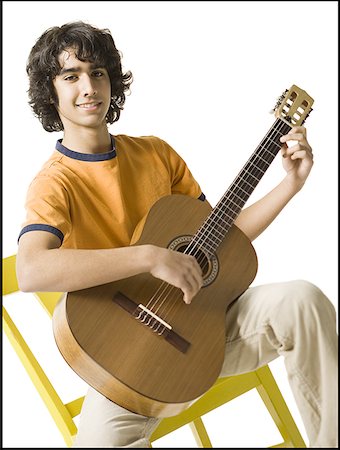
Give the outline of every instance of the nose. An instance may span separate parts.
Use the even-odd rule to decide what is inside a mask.
[[[94,83],[95,83],[93,79],[87,75],[84,75],[82,86],[82,93],[84,97],[95,96],[97,93]]]

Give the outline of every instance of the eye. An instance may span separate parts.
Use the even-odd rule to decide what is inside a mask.
[[[73,81],[78,78],[77,77],[76,75],[75,75],[70,75],[64,78],[65,81]]]
[[[98,70],[96,71],[95,71],[92,73],[94,77],[98,78],[103,76],[105,75],[103,71]]]

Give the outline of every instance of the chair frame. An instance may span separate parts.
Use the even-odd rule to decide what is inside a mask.
[[[245,374],[221,378],[198,400],[179,415],[163,419],[151,436],[151,443],[183,426],[189,424],[195,438],[198,447],[213,448],[209,436],[202,420],[202,416],[248,391],[255,387],[278,429],[283,439],[282,443],[272,446],[272,448],[287,447],[305,448],[306,445],[290,412],[268,365],[259,369]],[[66,447],[71,447],[77,430],[74,418],[80,413],[84,397],[80,397],[66,404],[61,399],[4,306],[3,307],[3,324],[5,333],[50,413],[65,441]],[[19,291],[15,270],[16,260],[16,254],[3,259],[3,296]],[[63,293],[39,292],[34,294],[51,318],[54,308]]]

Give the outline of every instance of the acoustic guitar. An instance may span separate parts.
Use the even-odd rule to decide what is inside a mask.
[[[70,292],[62,298],[55,308],[53,326],[56,343],[62,355],[74,371],[91,386],[112,401],[131,411],[147,416],[164,417],[175,415],[181,412],[211,387],[219,376],[224,361],[225,343],[225,318],[228,306],[240,296],[254,280],[257,270],[257,259],[255,251],[249,240],[233,223],[247,200],[282,146],[278,139],[294,126],[302,125],[312,109],[313,99],[304,91],[294,85],[280,96],[273,110],[276,118],[272,126],[223,196],[214,208],[206,202],[183,195],[169,195],[158,200],[149,211],[140,238],[131,245],[152,244],[194,256],[202,269],[204,284],[190,305],[184,303],[181,290],[146,273],[96,287]]]

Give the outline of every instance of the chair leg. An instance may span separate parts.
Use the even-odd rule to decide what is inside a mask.
[[[276,382],[268,366],[258,369],[256,372],[261,382],[261,384],[256,388],[263,401],[272,417],[284,440],[284,443],[275,447],[285,447],[306,448],[306,445],[285,402]]]
[[[198,447],[203,448],[212,448],[212,445],[208,435],[207,431],[201,418],[200,417],[189,423],[192,432],[196,441]]]
[[[64,439],[67,446],[71,447],[73,441],[73,437],[77,431],[76,426],[68,410],[63,403],[40,365],[16,326],[15,325],[5,308],[3,306],[3,323],[5,332],[10,342],[31,379],[34,385],[41,397],[60,431]]]

